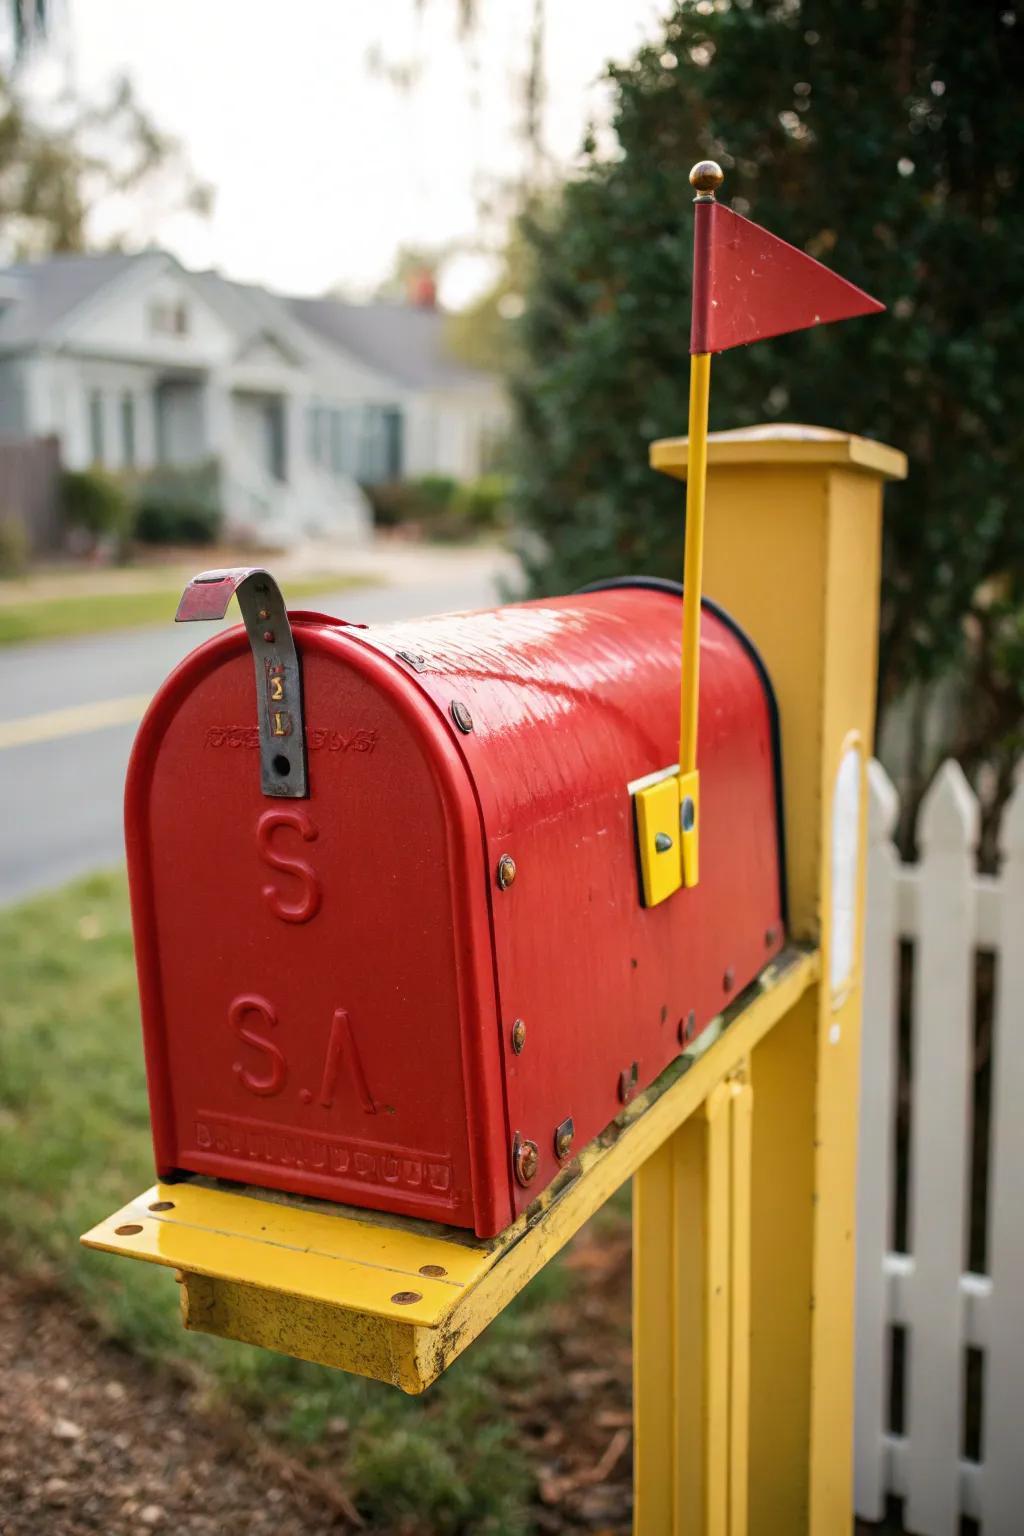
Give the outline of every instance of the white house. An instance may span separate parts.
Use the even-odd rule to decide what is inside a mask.
[[[507,422],[507,404],[497,379],[465,368],[446,354],[444,315],[431,306],[393,304],[353,305],[330,299],[290,299],[208,273],[190,273],[165,252],[60,257],[0,270],[0,435],[58,435],[68,467],[99,465],[115,470],[216,463],[227,528],[268,543],[287,543],[310,533],[363,538],[370,528],[369,504],[359,485],[431,473],[469,479],[484,471]]]

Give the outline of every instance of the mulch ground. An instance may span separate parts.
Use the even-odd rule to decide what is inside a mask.
[[[134,1536],[164,1532],[182,1536],[310,1536],[368,1528],[336,1479],[267,1441],[232,1410],[206,1402],[200,1384],[155,1369],[101,1338],[88,1319],[44,1281],[0,1277],[0,1536]],[[630,1530],[631,1431],[629,1346],[622,1319],[628,1318],[628,1247],[624,1240],[584,1241],[577,1242],[569,1260],[578,1277],[573,1301],[551,1311],[558,1371],[509,1397],[508,1408],[538,1477],[534,1520],[537,1532],[590,1531],[619,1536]]]
[[[164,1531],[189,1536],[313,1536],[342,1529],[348,1519],[345,1499],[307,1474],[301,1466],[250,1436],[244,1424],[203,1410],[196,1387],[152,1368],[101,1339],[62,1297],[46,1287],[4,1277],[0,1279],[0,1527],[3,1536],[124,1536]]]
[[[151,1536],[162,1532],[179,1536],[310,1536],[356,1530],[397,1533],[397,1526],[366,1525],[336,1477],[271,1443],[221,1402],[211,1407],[199,1383],[156,1369],[101,1338],[89,1321],[47,1283],[0,1276],[0,1536]],[[567,1261],[575,1276],[570,1298],[550,1311],[550,1328],[557,1369],[505,1399],[537,1478],[533,1520],[537,1533],[581,1532],[630,1536],[632,1447],[628,1234],[585,1234],[575,1242]]]

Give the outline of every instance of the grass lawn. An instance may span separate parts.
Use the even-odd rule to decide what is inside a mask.
[[[544,1313],[569,1283],[565,1268],[551,1265],[424,1398],[410,1399],[389,1388],[222,1340],[184,1333],[179,1324],[176,1287],[169,1271],[80,1249],[79,1234],[151,1182],[153,1175],[125,878],[119,873],[97,876],[0,914],[0,1245],[7,1264],[29,1273],[42,1267],[126,1346],[156,1360],[187,1359],[208,1375],[214,1391],[229,1394],[267,1432],[305,1447],[303,1454],[337,1477],[374,1530],[415,1532],[419,1536],[523,1536],[533,1527],[527,1508],[533,1482],[530,1467],[502,1407],[502,1395],[554,1371],[545,1342]],[[339,1442],[338,1421],[349,1427]]]
[[[172,584],[150,588],[9,601],[0,604],[0,645],[9,645],[45,639],[77,636],[126,628],[161,625],[172,621],[185,580],[177,577]],[[288,600],[374,584],[371,577],[322,574],[318,576],[287,578],[285,588]]]

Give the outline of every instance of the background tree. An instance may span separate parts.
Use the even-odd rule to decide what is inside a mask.
[[[126,227],[106,245],[144,244],[154,216],[184,209],[205,215],[213,198],[209,187],[197,179],[178,141],[159,127],[138,100],[127,75],[114,80],[104,99],[83,102],[69,87],[44,102],[28,92],[23,72],[32,52],[43,50],[56,20],[52,0],[9,0],[0,15],[0,261],[84,250],[88,246],[88,212],[104,200],[121,199]]]
[[[715,365],[713,428],[784,418],[842,427],[898,444],[911,456],[910,478],[888,492],[879,697],[883,710],[915,681],[929,684],[959,668],[966,679],[959,710],[935,750],[955,749],[969,771],[990,764],[989,822],[1005,797],[1020,750],[1024,679],[1024,520],[1015,504],[1022,478],[1024,290],[1018,275],[1024,228],[1020,191],[1024,127],[1016,96],[1024,70],[1024,32],[1012,3],[892,0],[852,5],[840,0],[685,0],[672,10],[662,38],[610,74],[616,93],[614,154],[587,143],[581,174],[524,225],[533,270],[521,338],[525,363],[517,379],[522,520],[534,536],[524,563],[533,592],[558,590],[625,569],[676,574],[680,569],[682,499],[679,488],[645,467],[649,439],[685,430],[692,226],[686,175],[693,160],[710,154],[726,168],[725,200],[888,302],[889,316],[784,338],[727,354]]]
[[[87,249],[89,211],[105,199],[122,198],[126,219],[125,229],[109,244],[144,243],[144,231],[136,225],[150,222],[156,208],[162,213],[181,208],[205,215],[210,206],[211,190],[196,178],[177,141],[159,129],[137,99],[127,77],[114,82],[106,99],[89,104],[64,96],[44,111],[32,105],[17,84],[0,73],[0,261]]]

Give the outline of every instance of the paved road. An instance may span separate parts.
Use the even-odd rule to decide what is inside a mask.
[[[123,857],[121,806],[126,762],[138,721],[147,700],[169,670],[211,631],[208,627],[172,626],[0,650],[0,869],[0,903],[10,902],[96,869],[117,864]],[[507,561],[493,551],[426,552],[421,556],[398,553],[392,563],[393,584],[302,599],[300,605],[368,623],[487,605],[496,600],[498,578],[511,572]]]

